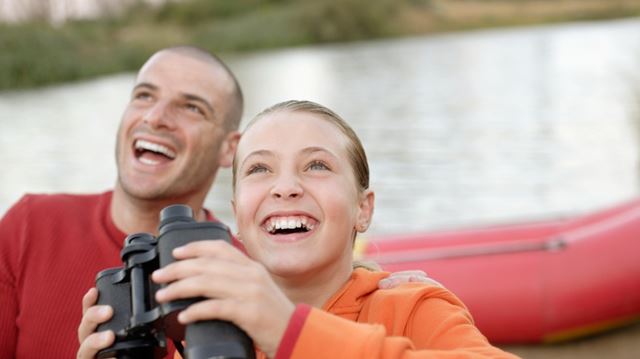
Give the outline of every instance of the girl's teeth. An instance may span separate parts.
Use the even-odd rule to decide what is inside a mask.
[[[269,232],[274,232],[281,229],[288,229],[305,228],[309,230],[313,229],[313,225],[309,224],[310,220],[306,217],[302,216],[298,217],[294,216],[292,217],[286,217],[274,218],[270,220],[266,227]]]

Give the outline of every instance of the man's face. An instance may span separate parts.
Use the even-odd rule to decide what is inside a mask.
[[[140,71],[119,128],[116,147],[116,158],[118,169],[118,185],[130,196],[145,200],[154,200],[188,198],[200,195],[203,199],[212,184],[219,165],[228,166],[235,144],[225,132],[225,120],[233,94],[233,84],[228,74],[218,65],[176,52],[164,51],[153,56]]]

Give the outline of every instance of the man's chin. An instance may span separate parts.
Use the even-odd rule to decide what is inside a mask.
[[[146,182],[133,184],[126,181],[120,181],[118,186],[126,196],[136,200],[151,201],[159,201],[177,197],[176,193],[172,193],[170,189],[157,183],[150,183]]]

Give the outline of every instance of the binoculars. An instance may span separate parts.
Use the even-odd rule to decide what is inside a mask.
[[[98,305],[111,305],[115,312],[109,321],[99,325],[96,331],[113,330],[116,337],[114,344],[98,353],[96,358],[163,358],[167,353],[167,339],[172,340],[183,358],[194,359],[214,358],[227,359],[255,359],[253,343],[246,333],[232,323],[219,320],[200,321],[184,326],[177,321],[177,314],[191,304],[205,298],[195,298],[184,300],[178,300],[159,305],[155,300],[155,293],[160,287],[151,280],[152,272],[175,261],[171,250],[193,241],[208,239],[218,239],[230,242],[229,228],[218,222],[196,222],[190,207],[182,205],[173,205],[163,209],[160,214],[159,234],[157,238],[148,233],[136,233],[127,236],[121,254],[123,267],[105,269],[97,274],[96,283],[99,293]],[[182,340],[186,340],[186,347],[181,346]]]

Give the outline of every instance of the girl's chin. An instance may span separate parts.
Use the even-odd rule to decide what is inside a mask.
[[[278,261],[277,260],[272,263],[266,264],[267,269],[272,275],[283,278],[283,279],[288,278],[293,279],[299,277],[305,276],[314,271],[314,268],[310,268],[309,263],[297,263]]]

